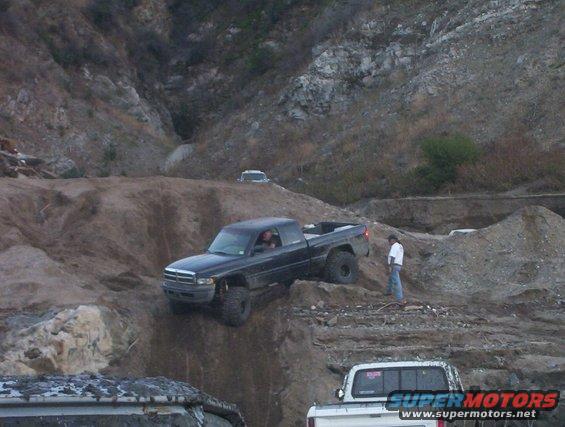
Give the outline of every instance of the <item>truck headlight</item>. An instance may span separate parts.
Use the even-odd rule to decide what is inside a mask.
[[[213,285],[215,282],[214,278],[200,278],[195,282],[199,285]]]

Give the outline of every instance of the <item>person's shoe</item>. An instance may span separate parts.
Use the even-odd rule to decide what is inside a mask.
[[[400,307],[398,308],[403,308],[407,305],[407,301],[406,300],[402,300],[402,301],[397,302],[397,305]]]

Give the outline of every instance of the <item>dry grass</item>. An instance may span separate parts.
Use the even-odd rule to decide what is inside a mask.
[[[457,180],[453,188],[462,191],[506,191],[523,184],[537,182],[540,190],[562,190],[565,186],[565,149],[556,146],[545,150],[537,144],[522,137],[512,137],[503,140],[496,144],[483,155],[481,159],[473,164],[459,166]]]

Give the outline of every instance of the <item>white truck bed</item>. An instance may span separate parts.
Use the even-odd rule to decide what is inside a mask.
[[[398,427],[436,427],[437,423],[435,420],[401,420],[396,412],[391,412],[386,410],[383,403],[343,403],[339,404],[320,405],[312,407],[308,413],[308,418],[315,418],[315,427]]]

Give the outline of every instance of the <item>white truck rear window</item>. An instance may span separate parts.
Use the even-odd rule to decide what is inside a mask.
[[[352,395],[356,398],[379,397],[386,397],[390,393],[396,391],[409,391],[420,390],[424,391],[441,390],[448,390],[448,384],[446,375],[444,369],[437,367],[415,367],[393,368],[371,369],[357,371],[354,378],[352,390]]]

